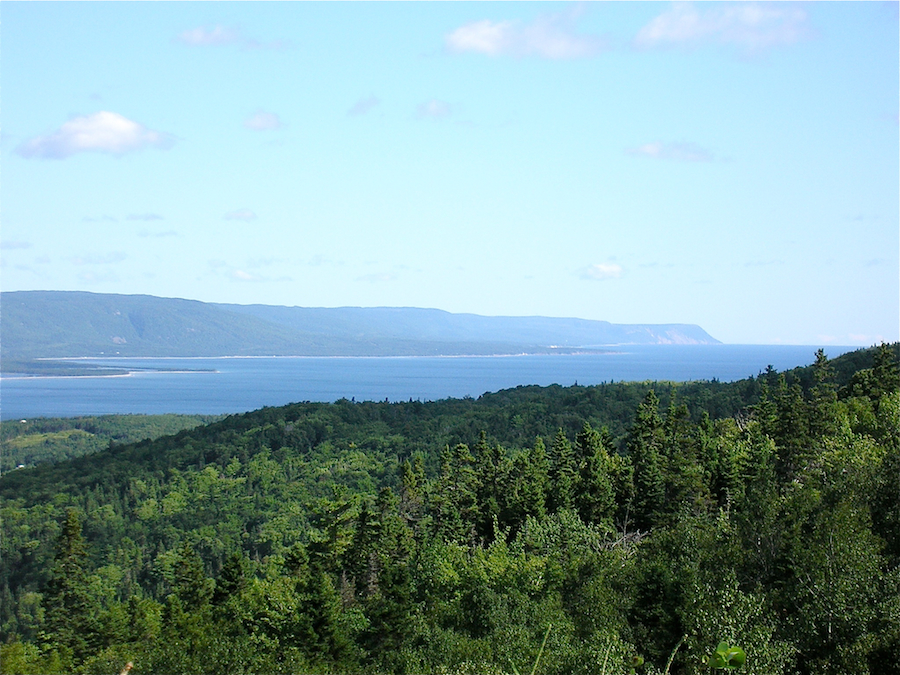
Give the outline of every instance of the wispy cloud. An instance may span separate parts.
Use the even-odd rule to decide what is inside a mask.
[[[16,152],[25,158],[62,159],[80,152],[100,152],[119,155],[149,147],[170,148],[174,140],[167,134],[151,130],[114,112],[101,111],[91,115],[76,117],[63,124],[58,130],[47,135],[34,137],[17,148]]]
[[[436,119],[445,118],[451,115],[452,109],[449,103],[436,99],[432,99],[418,105],[417,110],[417,116],[420,118],[429,118]]]
[[[371,273],[356,278],[356,281],[371,283],[378,283],[394,281],[397,277],[395,275],[388,273]]]
[[[274,113],[264,111],[260,110],[246,119],[243,124],[245,128],[262,131],[263,130],[276,130],[282,127],[282,123],[279,117]]]
[[[235,45],[247,49],[281,49],[290,45],[287,41],[278,40],[265,43],[244,35],[239,29],[220,25],[209,27],[199,27],[183,31],[176,37],[174,41],[193,47],[202,47]]]
[[[748,261],[744,263],[744,267],[763,267],[784,265],[785,261],[781,259],[771,258],[773,259],[757,259]]]
[[[792,44],[809,37],[813,34],[806,11],[798,6],[775,3],[728,3],[705,8],[701,11],[691,3],[675,3],[672,7],[653,19],[639,31],[634,41],[635,46],[644,49],[663,47],[691,47],[706,43],[712,43],[736,45],[750,52],[759,52],[776,46]]]
[[[626,154],[654,159],[693,162],[705,162],[714,160],[712,153],[693,143],[665,143],[658,141],[625,150]]]
[[[119,263],[127,259],[127,255],[123,252],[114,252],[103,255],[92,254],[81,256],[76,256],[69,259],[72,264],[79,265],[106,265]]]
[[[91,284],[112,283],[120,282],[119,276],[114,272],[110,270],[105,270],[100,272],[96,271],[85,271],[78,274],[78,279],[83,282]]]
[[[278,264],[286,263],[289,262],[285,259],[273,256],[267,256],[269,257],[247,259],[247,268],[254,268],[269,267]]]
[[[192,29],[183,31],[177,38],[178,41],[190,46],[215,46],[233,44],[239,42],[241,39],[239,32],[235,29],[219,25],[210,28],[204,27],[199,27]]]
[[[176,236],[179,234],[174,230],[169,230],[156,232],[152,232],[147,230],[143,230],[138,232],[138,236],[144,238],[164,238],[169,237]]]
[[[0,249],[4,250],[25,249],[31,248],[32,246],[31,242],[12,240],[5,240],[0,243]]]
[[[244,208],[227,213],[222,217],[226,220],[251,221],[257,219],[257,214],[251,210]]]
[[[471,52],[491,56],[507,55],[516,57],[531,56],[552,59],[569,59],[595,56],[606,48],[604,40],[596,35],[578,33],[575,26],[580,10],[559,13],[546,14],[527,24],[516,21],[500,21],[482,20],[466,23],[445,36],[445,46],[450,52],[459,53]]]
[[[155,221],[165,219],[161,215],[154,213],[146,213],[142,214],[130,214],[125,218],[130,221]]]
[[[613,279],[621,277],[624,270],[620,265],[613,263],[597,263],[586,268],[582,271],[581,278],[589,280],[602,280]]]
[[[348,111],[348,115],[355,116],[364,115],[372,110],[382,101],[373,94],[369,96],[359,99]]]

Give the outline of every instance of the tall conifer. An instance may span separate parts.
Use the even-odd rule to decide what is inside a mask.
[[[660,519],[665,500],[666,480],[666,464],[663,450],[664,438],[663,422],[659,413],[659,400],[654,391],[650,390],[638,407],[634,423],[628,436],[627,445],[634,469],[634,489],[635,523],[638,528],[649,529]]]
[[[80,520],[76,511],[70,507],[67,511],[57,543],[53,566],[45,590],[42,602],[45,610],[45,639],[50,647],[60,647],[71,654],[75,663],[79,663],[95,649],[98,639],[97,611],[90,596],[85,566],[87,558],[86,546],[83,538]]]
[[[573,449],[564,431],[560,428],[555,436],[550,453],[550,492],[548,500],[548,508],[552,512],[573,508],[578,469],[577,462]]]

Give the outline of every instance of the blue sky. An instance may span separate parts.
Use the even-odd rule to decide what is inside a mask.
[[[624,323],[695,323],[729,343],[864,344],[900,339],[900,141],[898,137],[898,3],[889,3],[258,3],[26,3],[2,2],[2,183],[2,288],[138,293],[221,302],[317,306],[414,306],[490,315],[570,316]]]

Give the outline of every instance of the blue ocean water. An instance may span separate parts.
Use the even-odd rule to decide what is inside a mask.
[[[207,372],[155,372],[144,370],[120,377],[16,377],[0,380],[0,419],[116,414],[155,414],[164,413],[209,414],[235,413],[300,401],[332,401],[342,399],[397,401],[471,397],[502,389],[531,384],[589,385],[606,382],[654,380],[667,381],[710,380],[731,381],[757,375],[770,364],[780,371],[813,362],[816,347],[771,345],[657,345],[615,347],[605,354],[460,357],[300,357],[153,359],[92,359],[82,361],[128,369],[188,369]],[[830,347],[825,352],[832,358],[854,347]]]

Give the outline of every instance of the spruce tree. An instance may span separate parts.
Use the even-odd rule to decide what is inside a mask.
[[[673,393],[663,426],[665,436],[666,470],[666,502],[670,512],[690,513],[700,511],[710,498],[704,475],[704,468],[699,461],[701,441],[699,428],[691,422],[688,407],[684,404],[677,404]]]
[[[659,413],[659,400],[654,391],[650,390],[638,407],[634,423],[628,437],[627,446],[634,469],[634,488],[635,524],[640,529],[650,529],[661,520],[666,497],[666,477],[667,469],[663,447],[665,438],[662,420]]]
[[[791,478],[809,457],[810,443],[808,407],[803,397],[801,388],[798,383],[788,386],[783,373],[778,378],[775,400],[777,414],[774,427],[774,438],[778,450],[779,470],[781,477]]]
[[[213,605],[220,605],[224,603],[231,597],[239,594],[247,586],[246,569],[246,562],[244,556],[239,552],[233,552],[223,566],[216,583],[212,599]]]
[[[584,522],[610,525],[616,508],[613,478],[614,469],[612,456],[615,450],[611,436],[605,427],[599,432],[593,429],[586,421],[581,431],[576,437],[576,447],[579,460],[579,472],[574,501],[578,512]]]
[[[505,492],[507,492],[506,479],[505,453],[502,447],[498,444],[491,446],[487,443],[486,434],[482,431],[474,452],[477,487],[476,497],[478,513],[476,527],[477,534],[486,542],[492,541],[495,535],[494,530],[494,522],[499,519],[507,500]]]
[[[42,600],[45,612],[45,643],[50,648],[60,648],[71,655],[76,665],[94,651],[99,641],[96,605],[90,595],[85,567],[87,554],[80,521],[76,509],[67,509],[57,544],[54,561]]]
[[[837,396],[833,369],[823,350],[819,349],[816,353],[816,360],[813,366],[814,385],[811,391],[811,398],[809,406],[809,433],[813,440],[821,440],[834,434],[837,429],[836,410]]]
[[[521,473],[520,486],[516,491],[522,507],[523,514],[522,523],[529,514],[539,519],[546,514],[547,493],[549,486],[549,477],[550,465],[543,439],[538,437],[530,451],[524,455],[523,467]]]
[[[577,462],[573,449],[564,431],[560,427],[551,447],[549,475],[550,483],[550,492],[548,498],[548,509],[550,513],[573,508],[578,469]]]
[[[900,369],[892,350],[888,344],[882,342],[877,348],[874,356],[872,372],[873,378],[873,387],[869,394],[877,406],[882,396],[889,395],[895,395],[900,389]]]

